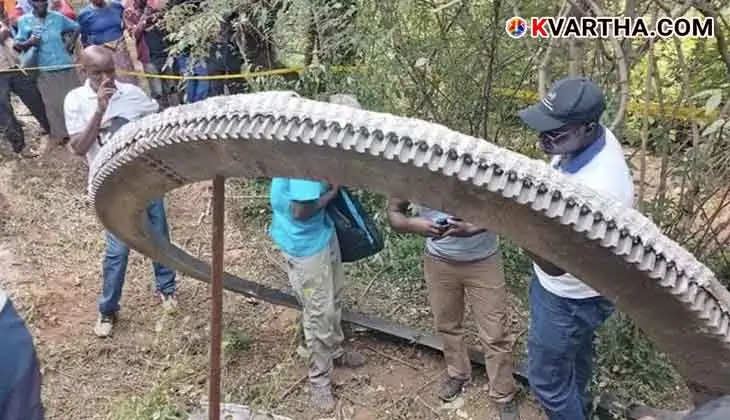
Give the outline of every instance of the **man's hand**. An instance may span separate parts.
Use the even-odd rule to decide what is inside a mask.
[[[443,236],[444,229],[430,220],[422,217],[413,217],[408,219],[408,231],[418,234],[422,236],[436,238]]]
[[[484,231],[484,229],[479,228],[469,223],[457,219],[451,218],[448,221],[448,227],[442,236],[465,237],[470,237],[475,235]]]
[[[0,21],[0,42],[4,41],[10,37],[10,31],[7,25],[1,20]]]
[[[116,86],[113,79],[104,79],[100,85],[97,91],[97,98],[98,96],[97,105],[97,111],[103,113],[107,110],[110,100],[116,91]]]
[[[29,47],[35,46],[39,46],[41,42],[41,38],[40,37],[36,35],[32,35],[25,43],[26,46]]]

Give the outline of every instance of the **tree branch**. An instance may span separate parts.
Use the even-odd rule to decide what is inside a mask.
[[[644,109],[642,124],[641,146],[640,169],[639,180],[638,203],[638,211],[644,213],[645,207],[646,195],[645,197],[646,185],[647,157],[648,136],[649,138],[648,105]],[[653,73],[655,64],[652,56],[650,53],[645,84],[645,91],[644,100],[647,105],[651,100],[651,90]],[[653,48],[653,42],[650,46],[650,52]]]
[[[629,98],[629,76],[627,60],[620,42],[615,38],[611,36],[610,40],[613,45],[616,55],[619,78],[618,83],[620,87],[620,97],[619,108],[612,122],[609,127],[610,131],[616,129],[621,123],[625,115]],[[595,16],[605,16],[602,10],[594,0],[584,0],[589,5]]]
[[[696,0],[693,0],[692,4],[706,17],[712,18],[715,22],[715,33],[714,33],[717,43],[718,50],[725,65],[729,76],[730,74],[730,53],[728,50],[728,45],[722,29],[721,19],[715,6],[708,2]]]
[[[557,37],[552,37],[549,41],[548,46],[542,59],[538,67],[538,92],[541,97],[546,95],[548,82],[547,81],[547,69],[551,61],[553,50]],[[563,16],[568,13],[570,8],[569,5],[568,0],[566,0],[561,7],[557,17]]]

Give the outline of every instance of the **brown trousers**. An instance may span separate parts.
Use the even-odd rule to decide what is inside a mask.
[[[424,272],[436,329],[443,342],[448,376],[468,380],[471,376],[471,366],[464,337],[465,294],[469,294],[469,299],[485,355],[486,369],[490,383],[490,397],[497,402],[507,402],[514,397],[516,390],[513,378],[513,361],[512,350],[514,338],[505,334],[504,327],[506,316],[506,290],[501,251],[488,258],[473,262],[451,262],[426,254],[424,256]]]

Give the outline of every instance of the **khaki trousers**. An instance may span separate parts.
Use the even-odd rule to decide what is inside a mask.
[[[341,315],[342,309],[341,298],[344,282],[344,273],[336,231],[328,245],[321,252],[309,257],[296,257],[284,254],[288,267],[288,275],[290,283],[302,306],[303,324],[305,339],[309,353],[309,379],[313,386],[330,386],[334,358],[340,357],[344,352],[342,345],[344,335],[341,326]]]
[[[465,309],[465,294],[469,294],[469,299],[485,355],[486,369],[490,383],[490,397],[497,402],[507,402],[514,397],[516,390],[513,378],[513,363],[512,348],[514,339],[505,335],[504,326],[506,315],[506,290],[501,251],[488,258],[474,262],[451,262],[432,256],[426,252],[424,256],[424,272],[436,329],[443,342],[448,376],[461,379],[471,379],[471,364],[464,339],[463,321]]]

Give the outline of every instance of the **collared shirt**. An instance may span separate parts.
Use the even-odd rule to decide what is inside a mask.
[[[25,41],[29,39],[33,33],[39,34],[41,40],[38,52],[38,65],[42,67],[47,66],[62,66],[72,64],[72,59],[66,48],[64,39],[62,35],[68,32],[72,32],[78,29],[79,25],[61,14],[49,10],[47,15],[44,19],[40,19],[31,13],[23,15],[18,22],[18,32],[16,36],[16,41]]]
[[[291,208],[292,201],[308,201],[317,200],[327,189],[327,185],[320,181],[301,179],[274,177],[271,184],[270,197],[273,214],[269,234],[276,245],[285,253],[294,257],[308,257],[314,255],[323,249],[329,242],[334,232],[334,224],[324,208],[318,211],[307,220],[298,220],[294,218]]]
[[[83,45],[101,45],[109,42],[116,41],[122,38],[124,25],[123,20],[124,7],[118,1],[109,1],[106,6],[100,8],[92,5],[85,7],[79,14],[78,19],[81,29],[81,41]]]
[[[116,91],[111,98],[107,109],[101,121],[101,132],[110,126],[110,122],[115,118],[123,118],[131,122],[158,111],[159,107],[158,103],[151,98],[140,88],[131,84],[115,81]],[[88,78],[83,85],[72,90],[67,95],[64,102],[64,115],[67,130],[70,136],[81,134],[87,127],[97,109],[98,98],[96,92],[91,87]],[[94,159],[110,135],[101,135],[91,146],[85,155],[90,168]]]
[[[559,170],[571,180],[588,187],[607,197],[611,197],[627,207],[632,207],[634,199],[634,188],[632,176],[623,153],[621,146],[609,129],[602,125],[604,131],[603,136],[568,161],[557,155],[551,162],[552,166]],[[574,299],[581,299],[599,296],[599,293],[571,274],[567,273],[559,276],[552,276],[544,272],[537,264],[533,264],[533,268],[540,284],[551,293],[562,297]]]

